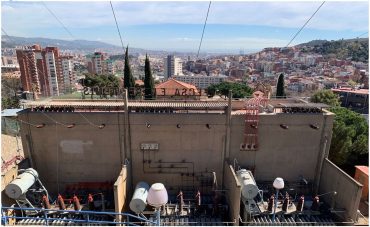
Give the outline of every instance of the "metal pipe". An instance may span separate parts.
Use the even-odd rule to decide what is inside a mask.
[[[160,208],[157,208],[156,211],[156,225],[158,226],[162,225],[160,223]]]
[[[277,206],[278,198],[279,189],[276,190],[275,200],[274,203],[275,201],[273,214],[272,223],[276,222],[275,221],[275,215]]]
[[[105,211],[105,200],[104,195],[105,194],[101,193],[102,207],[102,211]]]

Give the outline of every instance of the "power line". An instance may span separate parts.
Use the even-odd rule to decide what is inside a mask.
[[[211,4],[211,0],[209,3],[209,4],[206,17],[205,22],[203,28],[202,34],[199,46],[197,54],[197,58],[198,58],[200,50],[202,43],[203,38],[205,29],[207,22],[208,17]]]
[[[40,112],[56,124],[59,124],[65,126],[69,126],[67,124],[63,124],[63,123],[57,121],[46,114],[47,113],[42,112]]]
[[[364,33],[358,36],[358,38],[359,38],[369,33],[367,32]]]
[[[298,31],[289,42],[286,46],[287,48],[292,42],[298,35],[308,23],[320,9],[324,4],[325,2],[324,0],[319,7],[317,9],[305,23]]]
[[[110,3],[112,11],[116,25],[120,40],[123,50],[125,51],[125,49],[123,43],[122,38],[118,24],[114,10],[111,0]]]
[[[50,14],[52,14],[55,19],[59,22],[67,33],[74,39],[76,39],[69,30],[62,22],[53,12],[45,3],[46,2],[42,2],[43,6],[48,10]]]

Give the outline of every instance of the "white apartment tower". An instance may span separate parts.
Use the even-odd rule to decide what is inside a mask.
[[[191,76],[185,75],[181,75],[183,76],[172,76],[174,77],[172,78],[186,83],[195,85],[197,88],[201,89],[205,89],[214,84],[218,84],[224,82],[227,78],[227,76],[223,75],[208,76],[204,75],[195,75]]]
[[[75,76],[73,67],[72,56],[62,56],[61,58],[62,74],[64,82],[64,92],[66,93],[70,92],[74,85],[76,79]]]
[[[165,79],[167,79],[173,76],[176,76],[183,75],[182,68],[182,60],[179,58],[177,58],[173,55],[169,55],[165,58],[164,59],[164,75]]]
[[[50,93],[51,96],[59,96],[58,79],[57,68],[56,64],[56,60],[57,56],[54,56],[54,52],[53,49],[49,50],[50,49],[46,48],[45,59],[48,77]]]

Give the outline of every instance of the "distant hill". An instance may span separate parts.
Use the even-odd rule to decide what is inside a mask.
[[[324,43],[337,42],[342,42],[344,43],[353,42],[357,41],[361,43],[364,42],[369,42],[368,38],[353,38],[355,39],[350,39],[332,40],[331,41],[325,40],[313,40],[306,43],[304,43],[296,45],[298,47],[302,47],[304,46],[309,47],[313,47],[319,45],[323,45]]]
[[[122,47],[102,42],[98,41],[78,40],[72,40],[72,41],[57,39],[41,38],[37,37],[33,38],[17,37],[13,36],[7,37],[9,36],[2,35],[1,43],[3,48],[14,48],[15,46],[28,45],[38,44],[43,47],[50,46],[54,46],[58,47],[62,50],[67,50],[88,52],[92,52],[96,50],[101,50],[109,53],[111,52],[116,53],[122,51]],[[146,51],[138,48],[130,48],[130,53],[141,53]]]
[[[295,46],[301,48],[303,52],[314,53],[325,55],[333,55],[339,59],[350,59],[354,61],[368,62],[369,54],[369,38],[357,38],[355,39],[347,39],[327,41],[328,40],[314,40],[307,43],[300,44]]]

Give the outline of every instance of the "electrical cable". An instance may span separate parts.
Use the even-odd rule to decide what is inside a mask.
[[[99,127],[98,128],[102,125],[97,125],[88,120],[82,113],[78,112],[89,124],[95,127]]]
[[[115,22],[119,36],[120,40],[123,50],[124,52],[125,50],[123,43],[122,38],[118,24],[115,13],[111,0],[110,3],[111,7]]]
[[[37,125],[27,122],[26,122],[22,120],[18,119],[18,121],[20,121],[22,123],[32,126],[37,127]]]
[[[356,37],[359,38],[369,33],[367,32],[366,32],[358,36]]]
[[[42,112],[40,112],[56,124],[59,124],[65,126],[69,126],[67,124],[63,124],[63,123],[57,121],[46,114],[47,113]]]
[[[325,2],[324,0],[321,4],[311,16],[304,24],[297,32],[289,42],[286,46],[287,48],[292,42],[298,35],[308,23],[315,15],[320,9],[324,4]]]
[[[73,35],[69,30],[62,22],[53,12],[45,3],[46,2],[41,2],[43,5],[49,12],[62,26],[67,33],[74,39],[76,39]]]
[[[205,22],[203,28],[202,34],[199,46],[197,54],[197,59],[199,56],[199,54],[202,43],[203,38],[205,30],[205,29],[207,22],[208,17],[211,4],[211,0],[209,3],[209,4],[206,17]]]

